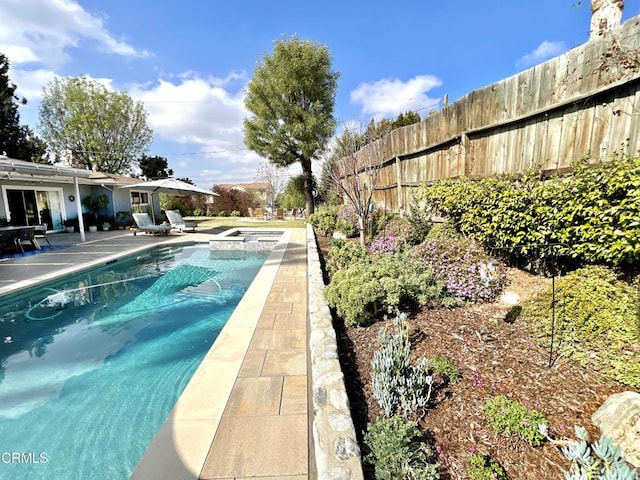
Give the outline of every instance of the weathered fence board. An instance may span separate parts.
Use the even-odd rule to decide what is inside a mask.
[[[489,86],[473,91],[416,124],[394,130],[388,136],[382,149],[386,166],[382,170],[373,201],[377,204],[393,210],[407,210],[410,204],[412,187],[444,178],[457,178],[461,176],[482,177],[505,173],[518,174],[532,168],[552,170],[569,168],[574,160],[589,155],[593,161],[607,158],[615,152],[635,153],[640,151],[640,17],[634,17],[617,29],[573,49],[558,57]]]

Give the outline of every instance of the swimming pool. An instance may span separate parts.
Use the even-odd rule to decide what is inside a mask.
[[[0,479],[61,479],[127,479],[133,469],[267,257],[267,252],[210,252],[207,244],[158,248],[71,276],[0,300]]]

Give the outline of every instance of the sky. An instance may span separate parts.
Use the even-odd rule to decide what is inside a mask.
[[[147,154],[165,156],[176,177],[188,177],[204,189],[220,183],[244,183],[256,181],[256,168],[264,160],[244,145],[242,122],[249,114],[244,105],[245,90],[257,64],[273,51],[273,42],[295,36],[327,46],[332,56],[332,69],[340,74],[334,111],[339,133],[347,125],[366,125],[371,119],[394,118],[401,112],[416,111],[423,116],[440,109],[446,94],[450,103],[478,89],[518,73],[589,41],[590,1],[562,0],[464,0],[336,1],[309,2],[285,0],[0,0],[0,50],[11,62],[10,79],[29,103],[20,107],[21,122],[37,130],[39,108],[43,87],[56,77],[85,75],[143,102],[155,137]],[[622,22],[640,14],[640,0],[626,0]],[[299,166],[293,166],[289,174],[299,173]]]

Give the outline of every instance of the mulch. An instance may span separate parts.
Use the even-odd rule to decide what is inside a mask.
[[[456,383],[441,383],[434,396],[431,407],[419,421],[422,430],[436,452],[442,479],[466,479],[469,456],[475,452],[489,455],[501,464],[510,478],[526,480],[560,479],[570,465],[558,448],[548,442],[535,448],[519,438],[497,436],[488,424],[483,409],[484,402],[495,395],[504,395],[542,412],[549,421],[551,436],[555,438],[574,438],[574,424],[585,427],[593,439],[600,438],[599,429],[592,424],[591,416],[609,395],[629,389],[596,371],[559,358],[552,358],[548,350],[538,345],[528,324],[518,317],[512,318],[510,307],[499,302],[452,309],[423,309],[407,313],[412,329],[411,338],[415,358],[442,355],[451,358],[463,377]],[[383,415],[371,393],[371,360],[379,345],[378,332],[386,323],[382,320],[366,327],[346,327],[336,318],[335,325],[339,340],[340,354],[355,424],[361,440],[367,424]],[[515,269],[507,269],[511,280],[507,290],[516,293],[522,299],[550,286],[550,280]],[[326,239],[318,238],[321,253],[326,254],[328,247]],[[367,478],[374,478],[371,469],[367,468]]]

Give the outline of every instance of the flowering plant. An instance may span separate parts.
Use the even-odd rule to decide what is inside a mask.
[[[459,238],[461,239],[436,239],[427,241],[417,246],[414,251],[417,259],[425,268],[432,268],[436,279],[445,282],[446,291],[461,302],[494,301],[507,283],[507,276],[503,268],[489,258],[479,246],[469,239]]]

